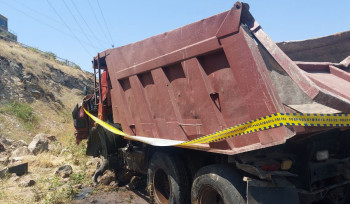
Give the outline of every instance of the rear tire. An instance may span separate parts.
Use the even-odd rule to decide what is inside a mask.
[[[189,195],[190,189],[189,181],[187,172],[184,164],[178,156],[166,154],[162,152],[155,152],[152,157],[149,164],[147,177],[148,181],[148,189],[150,197],[151,203],[164,204],[162,203],[178,204],[189,203],[190,201]]]
[[[200,169],[196,174],[196,176],[192,185],[191,194],[191,200],[193,204],[241,204],[246,203],[245,198],[245,192],[246,186],[241,176],[237,173],[235,169],[222,165],[210,165]]]

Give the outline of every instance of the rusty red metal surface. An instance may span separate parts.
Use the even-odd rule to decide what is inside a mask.
[[[316,102],[343,111],[350,110],[349,99],[350,95],[349,90],[343,93],[341,86],[349,86],[348,74],[329,65],[330,75],[322,76],[301,69],[280,50],[275,43],[270,40],[250,14],[247,5],[237,2],[231,10],[183,27],[131,44],[99,53],[99,66],[107,68],[109,73],[112,86],[111,93],[114,122],[121,123],[124,131],[132,135],[187,141],[231,126],[274,113],[292,111],[286,105],[300,104]],[[203,150],[227,154],[233,154],[283,143],[289,138],[297,134],[292,127],[280,127],[197,147]],[[327,81],[332,81],[334,72],[341,72],[336,76],[342,76],[345,82],[335,87],[329,87]],[[288,97],[281,87],[290,85],[293,94],[298,97]]]
[[[350,76],[349,69],[343,69],[336,67],[333,63],[309,62],[296,62],[297,65],[303,70],[305,75],[314,82],[317,86],[326,91],[333,94],[336,94],[338,98],[343,98],[350,101]]]

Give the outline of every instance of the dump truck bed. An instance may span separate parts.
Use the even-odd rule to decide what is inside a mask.
[[[121,123],[123,131],[131,135],[138,135],[147,137],[186,141],[221,130],[225,128],[267,115],[279,112],[301,112],[310,110],[315,113],[327,111],[334,112],[350,112],[350,78],[349,71],[338,67],[334,64],[308,66],[300,62],[296,64],[265,34],[260,26],[249,13],[248,7],[238,1],[231,10],[174,30],[131,44],[102,52],[94,59],[94,66],[108,69],[112,87],[111,91],[114,123]],[[314,129],[286,127],[280,127],[253,133],[219,142],[200,145],[193,147],[206,151],[227,154],[234,154],[284,143],[288,139],[296,135],[301,135],[309,131],[320,131]]]

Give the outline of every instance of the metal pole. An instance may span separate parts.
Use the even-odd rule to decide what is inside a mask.
[[[102,95],[101,80],[101,72],[100,65],[100,61],[99,52],[98,55],[97,64],[99,75],[99,101],[102,105]]]
[[[92,62],[92,67],[94,71],[94,87],[95,101],[95,106],[97,103],[97,99],[96,90],[97,90],[96,87],[97,89],[96,84],[96,70],[94,66],[95,62],[95,58]]]

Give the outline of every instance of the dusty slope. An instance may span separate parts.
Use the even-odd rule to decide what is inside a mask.
[[[6,108],[5,104],[9,102],[16,101],[22,104],[27,104],[32,108],[37,120],[31,125],[25,124],[25,121],[21,121],[8,111],[0,110],[0,134],[16,139],[22,139],[29,142],[35,133],[41,132],[55,135],[59,138],[68,135],[72,135],[73,130],[71,116],[70,112],[76,103],[80,103],[82,99],[82,90],[85,85],[90,86],[93,84],[92,79],[92,74],[78,69],[63,65],[51,56],[42,54],[35,49],[25,48],[17,44],[0,40],[0,107]]]
[[[55,59],[52,53],[43,53],[36,49],[25,48],[15,43],[0,40],[0,140],[15,139],[10,144],[4,145],[6,152],[0,149],[0,171],[6,166],[16,165],[16,161],[9,160],[5,153],[15,152],[17,140],[22,139],[29,143],[37,133],[45,133],[56,136],[58,141],[54,143],[54,149],[37,155],[24,155],[17,163],[28,162],[28,173],[22,176],[17,176],[12,174],[0,179],[0,203],[64,203],[70,200],[80,189],[74,185],[87,186],[91,181],[91,172],[93,173],[95,166],[86,164],[88,159],[85,155],[85,145],[76,146],[75,143],[73,123],[71,115],[71,111],[76,103],[80,103],[83,97],[82,92],[84,85],[90,86],[93,84],[92,75],[79,69],[63,65]],[[72,165],[73,172],[68,179],[63,180],[54,174],[58,167],[64,165]],[[18,185],[27,179],[32,179],[36,182],[34,186],[26,187]]]

